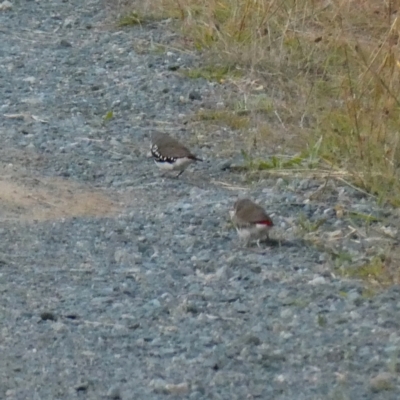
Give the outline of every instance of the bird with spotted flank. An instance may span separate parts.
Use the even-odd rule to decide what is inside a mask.
[[[188,166],[197,161],[204,161],[192,153],[189,149],[176,139],[164,133],[156,132],[152,134],[151,153],[156,165],[163,171],[180,171],[176,177],[179,177],[185,170]]]

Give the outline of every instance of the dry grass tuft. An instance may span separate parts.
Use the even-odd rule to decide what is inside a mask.
[[[397,249],[386,249],[386,255],[382,255],[376,256],[364,264],[356,266],[346,267],[341,267],[336,270],[340,275],[349,278],[359,279],[369,284],[371,288],[382,288],[394,285],[398,285],[400,282],[400,274],[398,266],[399,258],[399,253]]]
[[[274,112],[281,122],[273,128],[309,144],[322,137],[320,157],[335,167],[344,168],[351,174],[355,183],[384,201],[400,207],[400,76],[398,0],[333,0],[327,1],[297,0],[148,0],[139,2],[132,1],[132,8],[140,9],[140,13],[154,17],[172,17],[180,21],[180,27],[194,48],[204,51],[210,63],[237,69],[254,83],[247,92],[247,98],[251,98],[255,87],[271,99]],[[273,123],[270,118],[261,119],[257,114],[257,126],[261,130]]]
[[[130,13],[123,15],[118,22],[118,27],[134,26],[142,23],[142,21],[138,14],[135,12],[130,12]]]
[[[226,126],[230,127],[232,129],[237,130],[246,128],[249,124],[249,118],[245,116],[238,115],[238,114],[232,111],[226,110],[201,110],[195,115],[194,119],[198,121],[211,121]]]

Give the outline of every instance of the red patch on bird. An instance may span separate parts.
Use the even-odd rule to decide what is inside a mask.
[[[259,224],[270,226],[273,226],[273,224],[272,220],[265,220],[257,222]]]

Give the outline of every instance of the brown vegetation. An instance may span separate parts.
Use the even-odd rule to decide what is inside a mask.
[[[213,65],[219,74],[226,68],[226,79],[235,80],[246,92],[247,103],[242,108],[249,111],[250,122],[239,124],[238,129],[262,132],[267,145],[276,137],[290,137],[292,150],[301,147],[315,148],[314,144],[318,141],[318,160],[330,168],[348,171],[355,183],[384,201],[400,206],[400,151],[399,147],[400,109],[400,77],[398,1],[392,0],[205,0],[131,0],[129,8],[135,12],[135,23],[152,19],[172,17],[186,37],[185,44],[203,52],[206,57],[205,72],[211,76]],[[264,113],[250,111],[260,109],[260,102],[268,105]]]

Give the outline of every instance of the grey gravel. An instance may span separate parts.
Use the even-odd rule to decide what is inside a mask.
[[[1,146],[0,213],[0,399],[170,399],[399,399],[400,287],[395,285],[368,295],[364,282],[339,275],[336,268],[343,251],[350,257],[349,265],[368,260],[368,251],[396,243],[400,217],[392,210],[378,206],[373,199],[347,185],[302,178],[266,178],[250,183],[245,175],[230,170],[230,164],[240,162],[240,146],[234,146],[231,158],[222,156],[235,133],[217,128],[207,135],[190,122],[192,114],[208,103],[219,109],[228,88],[202,79],[190,80],[179,70],[199,65],[202,57],[178,50],[172,45],[177,38],[166,20],[127,29],[115,29],[115,6],[99,0],[12,1],[12,8],[0,14],[0,126]],[[270,242],[254,248],[240,248],[227,213],[238,195],[247,195],[264,205],[273,216],[277,228]],[[163,178],[147,155],[151,130],[164,129],[189,145],[206,161],[189,169],[179,179]],[[337,204],[351,211],[377,216],[379,223],[336,217]],[[300,228],[302,218],[313,224],[325,220],[316,231]],[[161,44],[167,49],[161,53],[155,44]],[[325,246],[313,245],[318,238]]]

